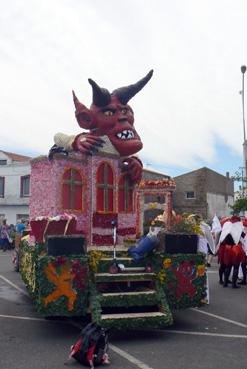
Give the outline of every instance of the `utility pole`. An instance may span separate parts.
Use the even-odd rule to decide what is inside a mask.
[[[245,167],[239,167],[239,168],[241,171],[241,189],[242,197],[244,197],[245,188],[244,185],[244,173]]]
[[[247,178],[247,147],[246,138],[245,119],[245,104],[244,95],[245,90],[244,85],[244,77],[246,70],[246,66],[244,65],[241,66],[242,80],[242,88],[241,92],[242,100],[242,110],[243,128],[243,135],[244,139],[243,148],[244,168],[244,173],[243,177]]]

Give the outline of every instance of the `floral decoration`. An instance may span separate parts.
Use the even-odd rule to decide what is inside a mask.
[[[171,267],[172,263],[172,262],[171,258],[165,258],[163,261],[163,267],[166,269]]]
[[[93,225],[94,227],[105,228],[112,228],[112,226],[111,222],[114,221],[117,225],[118,215],[117,213],[93,213]]]
[[[204,276],[205,272],[205,265],[203,264],[201,264],[197,266],[197,275],[200,276]]]
[[[187,214],[182,214],[184,215],[174,215],[172,219],[171,223],[168,229],[169,232],[173,233],[182,234],[186,234],[190,235],[195,234],[204,236],[200,226],[201,220],[198,219],[192,216]]]
[[[98,268],[99,263],[103,255],[101,251],[95,250],[93,250],[89,252],[89,266],[91,270],[92,271],[96,273]]]
[[[46,307],[50,303],[55,301],[64,295],[67,299],[67,307],[68,311],[73,310],[74,303],[77,296],[76,292],[72,288],[75,275],[69,268],[69,265],[66,263],[59,264],[61,267],[60,271],[57,270],[53,262],[49,262],[47,266],[45,267],[44,272],[49,282],[55,285],[55,289],[47,296],[43,298],[43,302]]]
[[[161,189],[166,188],[170,188],[174,189],[176,187],[174,179],[164,179],[162,180],[144,180],[140,182],[139,187],[140,189],[151,188],[155,188],[155,189],[159,188]]]
[[[113,236],[111,235],[105,235],[93,234],[93,244],[96,245],[100,246],[105,245],[113,245]]]
[[[117,234],[121,236],[131,235],[136,234],[136,227],[127,227],[129,228],[125,228],[119,229],[117,230]]]

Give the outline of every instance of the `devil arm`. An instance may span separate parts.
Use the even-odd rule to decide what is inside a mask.
[[[122,160],[122,171],[126,173],[127,173],[128,176],[130,180],[133,184],[139,184],[142,178],[143,166],[143,165],[140,159],[136,156],[131,156],[133,157],[128,157]]]
[[[95,152],[99,151],[100,147],[102,147],[104,143],[104,142],[101,138],[90,133],[84,132],[77,135],[68,135],[61,133],[57,133],[54,137],[55,146],[64,148],[67,152],[74,151],[79,151],[84,154],[91,155]]]
[[[88,155],[92,155],[93,153],[97,152],[102,148],[104,144],[104,140],[100,137],[94,135],[90,133],[82,133],[78,135],[74,138],[73,145],[73,149],[80,152]]]

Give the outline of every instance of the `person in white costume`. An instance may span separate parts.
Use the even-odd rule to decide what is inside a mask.
[[[220,246],[218,252],[218,260],[220,264],[219,273],[220,280],[220,284],[223,284],[223,287],[227,287],[229,282],[229,276],[233,268],[232,281],[232,288],[239,288],[237,281],[240,262],[241,263],[245,261],[245,254],[243,249],[243,245],[241,239],[245,236],[243,224],[239,216],[233,215],[230,219],[225,219],[222,228],[222,230],[219,241]],[[224,282],[223,279],[223,274],[224,276]]]
[[[212,221],[211,232],[214,242],[214,246],[208,256],[207,265],[207,267],[211,267],[211,264],[213,257],[216,253],[216,247],[218,243],[222,227],[221,226],[220,221],[216,214],[215,214]]]

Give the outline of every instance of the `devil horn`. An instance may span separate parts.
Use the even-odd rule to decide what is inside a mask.
[[[78,109],[80,104],[80,103],[76,95],[75,94],[74,90],[72,90],[74,104],[76,109]]]
[[[79,113],[80,111],[85,109],[86,108],[79,100],[75,94],[74,90],[72,90],[74,104],[76,109],[76,112]]]
[[[97,106],[102,107],[110,103],[111,99],[111,96],[108,90],[104,88],[99,87],[92,79],[88,79],[88,80],[92,87],[93,91],[93,104]]]
[[[119,100],[122,104],[126,105],[130,99],[138,93],[147,83],[151,78],[153,74],[153,70],[150,70],[150,71],[145,77],[134,84],[127,86],[119,88],[113,91],[112,94],[113,95],[117,96]]]

